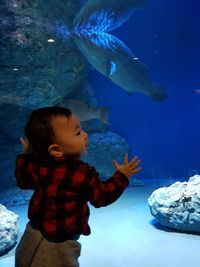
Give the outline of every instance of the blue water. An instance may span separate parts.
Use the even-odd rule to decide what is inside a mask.
[[[100,74],[95,71],[91,71],[90,76],[93,85],[96,89],[95,93],[101,105],[111,106],[110,115],[111,129],[117,132],[126,139],[131,146],[131,154],[137,154],[142,158],[144,169],[140,176],[157,177],[166,178],[170,176],[177,177],[187,177],[192,174],[200,172],[200,161],[199,157],[200,145],[200,95],[194,91],[200,89],[200,77],[199,73],[200,67],[200,28],[199,11],[200,5],[199,1],[150,1],[144,9],[137,10],[127,22],[113,33],[126,44],[147,68],[153,81],[166,86],[168,97],[164,102],[153,102],[146,96],[137,94],[129,96],[120,88],[114,85]]]

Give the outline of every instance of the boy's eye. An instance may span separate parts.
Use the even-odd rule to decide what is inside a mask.
[[[80,131],[76,133],[78,134],[75,135],[80,135],[81,132]]]

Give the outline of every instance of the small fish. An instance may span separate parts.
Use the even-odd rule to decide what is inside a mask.
[[[5,104],[3,103],[12,104],[19,104],[22,99],[21,97],[17,96],[4,95],[0,95],[0,105]]]
[[[195,93],[200,95],[200,89],[196,89],[195,92]]]
[[[58,104],[67,108],[68,108],[80,118],[80,121],[87,121],[93,119],[98,119],[102,121],[102,123],[107,124],[109,124],[108,119],[108,114],[109,108],[107,107],[101,107],[93,108],[95,107],[90,107],[84,102],[80,100],[72,99],[66,99],[68,100],[63,100],[59,103]]]

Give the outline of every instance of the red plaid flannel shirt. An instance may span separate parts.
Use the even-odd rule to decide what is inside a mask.
[[[89,202],[95,207],[99,207],[109,205],[118,199],[128,184],[128,178],[120,172],[116,171],[113,176],[106,181],[101,181],[98,174],[95,169],[82,161],[71,159],[59,161],[54,160],[49,164],[41,164],[36,157],[30,154],[22,154],[17,156],[15,174],[18,186],[22,189],[32,189],[34,192],[29,204],[28,217],[31,222],[46,236],[58,240],[66,240],[68,235],[77,234],[90,235],[90,228],[88,224],[89,214],[90,214],[87,202]]]

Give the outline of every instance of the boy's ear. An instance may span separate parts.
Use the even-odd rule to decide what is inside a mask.
[[[50,154],[52,156],[56,158],[58,157],[62,157],[63,155],[63,153],[59,146],[60,145],[54,144],[53,144],[48,147],[48,151]]]

